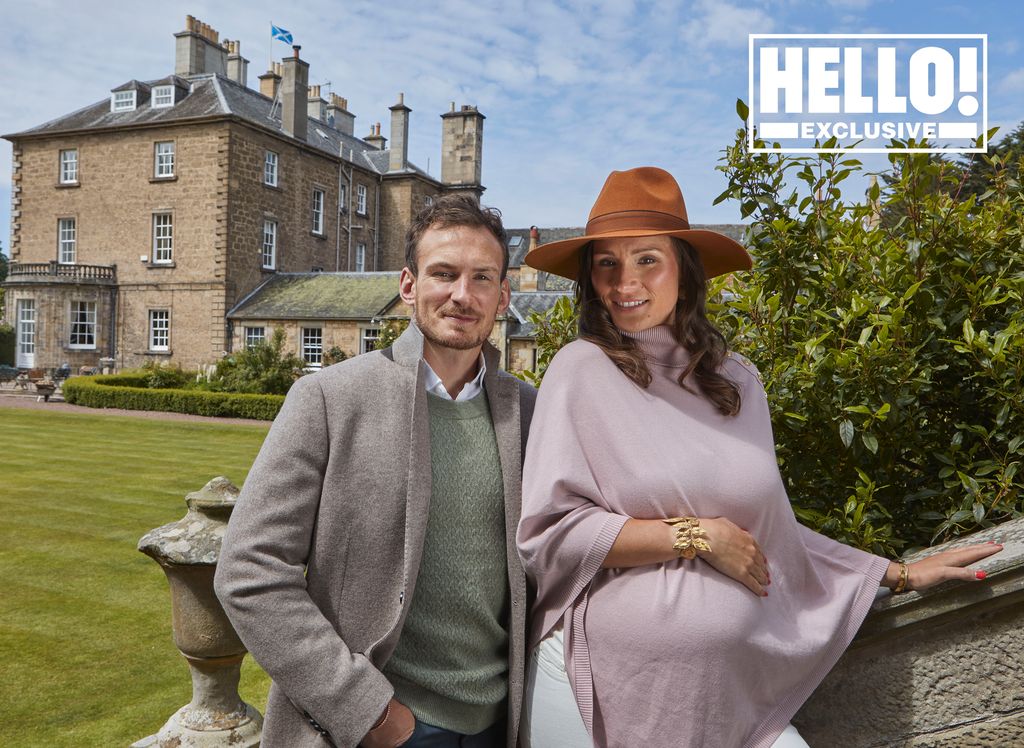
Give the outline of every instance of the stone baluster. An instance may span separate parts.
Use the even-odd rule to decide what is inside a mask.
[[[214,594],[213,579],[224,533],[239,491],[227,478],[219,477],[185,498],[189,510],[183,519],[150,531],[139,542],[139,550],[156,560],[168,578],[171,595],[172,625],[174,643],[187,660],[192,675],[193,691],[192,701],[172,715],[158,732],[134,743],[132,748],[214,748],[220,746],[235,748],[256,748],[261,740],[262,717],[256,709],[242,701],[238,693],[241,663],[246,652]]]

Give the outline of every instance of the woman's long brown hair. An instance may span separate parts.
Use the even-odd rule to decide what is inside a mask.
[[[692,374],[701,392],[710,399],[722,414],[732,416],[739,412],[741,404],[739,389],[735,383],[718,372],[728,350],[724,336],[706,318],[707,279],[700,259],[693,247],[682,239],[671,237],[680,265],[679,295],[671,328],[675,339],[690,353],[690,362],[678,379],[680,386],[693,392],[686,379]],[[620,332],[614,325],[610,313],[594,289],[591,279],[594,246],[591,242],[581,250],[579,272],[577,277],[576,294],[580,316],[579,323],[580,338],[590,341],[602,349],[622,372],[640,387],[647,388],[652,378],[642,352],[634,340]]]

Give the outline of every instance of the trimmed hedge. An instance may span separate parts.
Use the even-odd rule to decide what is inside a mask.
[[[145,387],[146,376],[139,374],[120,374],[68,378],[61,388],[67,402],[89,407],[172,412],[209,416],[274,420],[284,401],[284,396],[228,393],[199,390],[153,389]]]

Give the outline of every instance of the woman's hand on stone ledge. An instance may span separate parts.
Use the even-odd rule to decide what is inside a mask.
[[[973,545],[937,553],[922,560],[909,564],[906,590],[922,590],[950,580],[979,581],[985,578],[985,572],[964,568],[1002,550],[1003,545],[991,541],[987,543]],[[891,561],[881,585],[892,588],[897,584],[899,577],[899,563]]]

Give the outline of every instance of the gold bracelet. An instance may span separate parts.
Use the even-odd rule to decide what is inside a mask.
[[[898,561],[899,567],[900,567],[898,580],[895,586],[891,588],[893,594],[900,594],[910,591],[906,589],[909,573],[908,565],[902,561]]]
[[[700,526],[699,519],[695,517],[675,517],[661,520],[675,529],[675,541],[673,548],[681,558],[690,560],[696,557],[698,551],[711,552],[711,547],[705,538],[707,537],[706,531]]]

